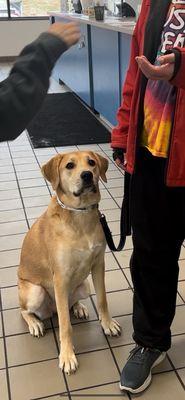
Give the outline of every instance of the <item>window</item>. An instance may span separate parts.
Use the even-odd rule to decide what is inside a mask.
[[[61,8],[61,0],[0,0],[0,18],[7,17],[13,18],[18,17],[47,17],[49,12],[54,11],[60,12]],[[9,4],[10,10],[10,14],[9,16],[8,9],[8,5]]]
[[[0,0],[0,18],[4,17],[8,17],[8,9],[6,0]]]

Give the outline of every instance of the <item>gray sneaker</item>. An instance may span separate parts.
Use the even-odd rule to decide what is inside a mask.
[[[145,348],[141,346],[136,346],[130,353],[128,360],[123,369],[121,374],[120,389],[133,393],[139,393],[146,389],[149,385],[151,381],[152,377],[151,371],[153,367],[154,367],[163,361],[166,355],[166,352],[161,352],[157,349],[153,349]]]

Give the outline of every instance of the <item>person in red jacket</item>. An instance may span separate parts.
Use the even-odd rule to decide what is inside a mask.
[[[181,249],[185,236],[185,77],[185,0],[143,0],[141,11],[133,36],[131,50],[131,58],[123,90],[123,100],[117,114],[118,124],[113,130],[112,139],[113,157],[118,165],[131,174],[131,219],[133,238],[133,252],[130,264],[134,289],[133,308],[133,323],[134,331],[133,338],[136,343],[121,374],[120,389],[134,393],[138,393],[145,389],[151,383],[151,369],[162,361],[171,345],[171,333],[170,329],[175,313],[179,266],[178,261]]]

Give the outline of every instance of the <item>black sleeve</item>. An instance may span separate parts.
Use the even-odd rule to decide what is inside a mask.
[[[52,69],[57,59],[63,52],[67,50],[67,46],[60,38],[49,33],[44,33],[39,36],[39,38],[24,48],[12,69],[8,78],[0,83],[0,141],[13,140],[23,131],[34,116],[39,111],[49,86],[49,80]]]

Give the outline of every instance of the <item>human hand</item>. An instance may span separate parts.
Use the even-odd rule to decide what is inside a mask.
[[[113,151],[113,159],[118,167],[123,170],[125,170],[126,164],[127,164],[125,154],[123,153],[123,149],[119,148],[114,148]]]
[[[57,22],[55,23],[50,25],[48,32],[56,36],[57,36],[66,43],[67,46],[69,47],[77,43],[80,38],[80,34],[81,36],[79,25],[73,22],[69,23],[61,23]]]
[[[114,160],[116,164],[120,169],[125,170],[125,166],[126,168],[125,160],[123,164],[119,158],[118,158]]]
[[[174,53],[173,53],[158,57],[158,62],[159,60],[160,65],[153,65],[149,62],[145,56],[142,56],[136,57],[136,62],[137,60],[138,65],[142,72],[148,79],[155,80],[164,80],[168,81],[172,78],[174,73],[175,55]]]

